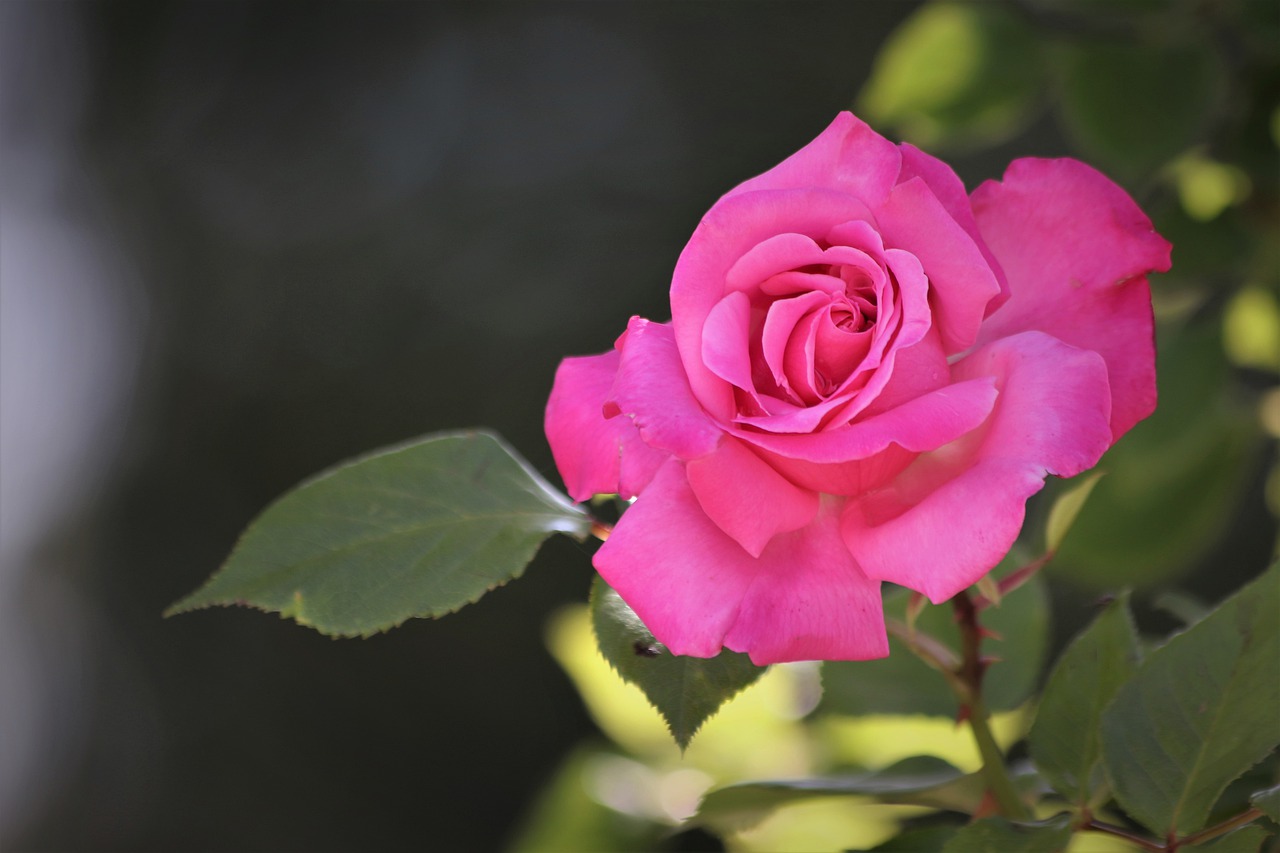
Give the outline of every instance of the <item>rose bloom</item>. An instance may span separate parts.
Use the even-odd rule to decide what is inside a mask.
[[[969,195],[951,167],[907,144],[893,145],[850,113],[842,113],[819,137],[775,168],[734,188],[706,213],[678,260],[672,280],[670,323],[633,318],[611,352],[562,362],[546,410],[546,432],[558,467],[575,501],[610,492],[635,500],[593,559],[595,567],[672,653],[710,658],[727,646],[761,664],[805,659],[858,660],[888,654],[879,584],[891,581],[941,603],[978,580],[1004,557],[1021,529],[1027,498],[1042,488],[1047,474],[1069,477],[1087,469],[1156,404],[1153,325],[1147,274],[1168,269],[1170,247],[1125,191],[1077,160],[1021,159]]]

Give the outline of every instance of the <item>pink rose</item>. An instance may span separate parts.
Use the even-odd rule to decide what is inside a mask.
[[[1004,556],[1020,531],[1026,499],[1043,487],[1045,475],[1072,476],[1088,468],[1156,404],[1152,315],[1146,275],[1168,269],[1170,247],[1123,189],[1075,160],[1021,159],[969,196],[949,166],[909,145],[893,145],[851,114],[843,112],[817,139],[773,169],[731,190],[707,212],[678,260],[671,288],[671,323],[633,318],[611,352],[563,361],[546,412],[546,432],[559,469],[575,501],[606,492],[637,498],[593,559],[597,569],[672,653],[709,658],[727,646],[761,664],[804,659],[870,659],[888,654],[879,583],[890,580],[940,603],[977,581]]]

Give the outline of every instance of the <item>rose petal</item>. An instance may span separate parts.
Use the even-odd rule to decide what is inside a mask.
[[[803,660],[865,660],[883,657],[889,653],[879,583],[866,577],[845,547],[839,532],[838,517],[834,508],[820,512],[819,517],[805,528],[776,537],[760,557],[760,569],[742,599],[736,618],[723,643],[732,650],[748,653],[757,665]]]
[[[702,339],[702,356],[704,362],[711,371],[729,383],[754,395],[754,386],[750,356],[751,303],[746,294],[739,292],[730,292],[710,312],[705,323]]]
[[[841,523],[845,542],[868,576],[913,588],[938,604],[976,581],[1006,554],[1022,526],[1026,499],[1041,488],[1046,473],[1071,476],[1093,465],[1110,444],[1110,408],[1105,365],[1098,354],[1075,348],[1036,331],[1001,340],[981,348],[953,366],[957,381],[993,376],[1001,393],[988,423],[958,441],[922,456],[885,488],[849,502]]]
[[[957,439],[983,423],[997,398],[993,380],[985,377],[945,387],[881,414],[840,428],[807,435],[774,435],[752,431],[743,435],[779,473],[800,487],[829,494],[857,496],[882,486],[908,466],[920,452],[935,449]]]
[[[724,636],[736,617],[740,602],[763,565],[707,518],[688,482],[682,462],[670,460],[660,468],[642,496],[625,512],[608,539],[595,554],[592,564],[673,654],[710,658],[721,652]]]
[[[865,205],[851,195],[820,189],[791,190],[769,190],[732,195],[719,201],[703,218],[678,259],[673,276],[671,290],[672,323],[690,388],[703,407],[716,421],[730,422],[736,410],[733,387],[709,369],[702,361],[702,335],[707,316],[727,292],[726,273],[747,252],[769,238],[790,232],[815,240],[824,238],[834,223],[848,222],[867,215]]]
[[[706,517],[685,476],[683,463],[672,459],[660,469],[645,492],[623,516],[594,558],[595,567],[673,654],[708,658],[717,655],[724,646],[749,654],[758,665],[801,659],[868,659],[888,654],[878,584],[863,576],[840,540],[834,508],[803,529],[777,536],[755,559]]]
[[[803,527],[813,519],[818,507],[818,495],[814,492],[796,487],[738,441],[727,438],[714,453],[689,462],[686,468],[689,483],[708,517],[753,556],[758,556],[774,535]]]
[[[974,216],[968,195],[962,182],[949,165],[907,143],[903,143],[899,146],[902,156],[902,169],[897,183],[904,183],[917,177],[925,182],[949,215],[974,241],[993,273],[1000,288],[1000,294],[988,303],[987,310],[988,316],[1008,299],[1009,291],[1008,283],[1002,268],[982,237]]]
[[[1025,330],[1042,330],[1074,346],[1099,352],[1106,362],[1112,394],[1111,432],[1116,440],[1154,409],[1156,397],[1151,303],[1145,275],[1169,269],[1170,244],[1154,232],[1148,218],[1122,189],[1089,166],[1073,160],[1020,159],[1010,165],[1001,183],[986,182],[973,193],[973,206],[979,229],[1008,276],[1011,295],[1008,303],[986,321],[978,341],[987,342]]]
[[[617,493],[626,498],[634,497],[648,484],[657,468],[669,455],[645,445],[633,423],[626,417],[605,418],[602,409],[615,378],[620,357],[615,350],[600,355],[564,359],[558,369],[545,413],[545,430],[555,461],[571,497],[580,502],[599,494]]]
[[[773,302],[768,309],[761,333],[762,354],[775,382],[783,389],[791,390],[785,371],[785,356],[788,343],[795,333],[795,326],[804,317],[811,314],[828,301],[828,296],[821,292],[811,292]]]
[[[780,273],[822,262],[823,249],[810,237],[797,233],[785,232],[771,235],[745,250],[726,271],[724,279],[726,290],[751,291],[764,281]]]
[[[1000,285],[975,242],[946,210],[923,180],[914,178],[895,187],[877,215],[886,245],[908,251],[917,258],[929,280],[934,319],[948,353],[962,352],[975,342],[989,301],[1000,294]]]
[[[864,122],[847,111],[839,114],[817,138],[770,170],[737,186],[725,198],[753,191],[815,187],[828,188],[860,198],[871,206],[878,204],[889,191],[901,169],[901,155],[895,145],[879,135]]]
[[[721,428],[706,414],[692,394],[685,376],[670,324],[658,324],[633,316],[623,341],[617,374],[612,388],[611,403],[605,407],[605,415],[615,412],[630,416],[647,445],[687,459],[696,458],[715,449],[723,435]]]
[[[868,458],[894,443],[914,452],[933,450],[958,438],[982,424],[991,412],[997,396],[991,377],[979,377],[963,381],[958,381],[904,403],[885,412],[829,431],[807,434],[783,435],[736,429],[733,434],[757,447],[782,456],[814,462],[840,462]]]

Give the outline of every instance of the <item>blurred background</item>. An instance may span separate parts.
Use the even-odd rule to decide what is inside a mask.
[[[590,588],[589,546],[553,539],[520,580],[441,622],[416,621],[372,640],[336,642],[272,616],[238,608],[160,619],[161,610],[207,578],[257,511],[303,477],[357,452],[437,430],[490,425],[558,483],[541,430],[542,407],[560,357],[606,350],[632,313],[665,320],[670,268],[699,217],[722,192],[795,151],[850,105],[892,138],[910,140],[949,159],[971,188],[1020,155],[1084,157],[1128,187],[1175,245],[1174,270],[1157,281],[1162,409],[1109,454],[1103,479],[1052,571],[1054,648],[1082,624],[1098,594],[1132,585],[1143,625],[1162,631],[1258,572],[1272,558],[1280,498],[1274,447],[1280,431],[1280,215],[1280,6],[1268,0],[785,3],[82,3],[5,0],[0,18],[0,848],[18,850],[204,850],[489,849],[535,844],[549,806],[529,809],[577,742],[617,732],[590,713],[545,640],[570,672],[572,617],[547,618]],[[599,836],[608,845],[714,846],[710,836],[663,837],[648,831]]]

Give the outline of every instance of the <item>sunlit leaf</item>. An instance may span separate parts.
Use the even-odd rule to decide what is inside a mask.
[[[1280,648],[1280,564],[1275,565],[1201,621],[1150,654],[1132,679],[1122,686],[1102,716],[1101,738],[1105,767],[1118,803],[1134,818],[1158,834],[1195,832],[1204,826],[1211,808],[1228,785],[1280,744],[1280,678],[1276,678]]]
[[[1064,652],[1056,665],[1044,690],[1029,738],[1031,754],[1037,766],[1059,793],[1083,806],[1088,804],[1103,781],[1098,773],[1101,754],[1098,731],[1100,717],[1117,690],[1137,669],[1140,656],[1137,635],[1129,614],[1126,597],[1112,603]]]
[[[702,724],[726,702],[761,676],[767,668],[754,666],[747,655],[724,650],[716,657],[707,659],[673,655],[657,640],[620,596],[598,576],[592,588],[591,603],[592,622],[601,654],[623,679],[638,686],[664,718],[673,737],[683,751]]]
[[[536,853],[567,850],[649,851],[655,849],[668,824],[618,811],[600,801],[600,790],[610,780],[598,778],[603,775],[598,766],[600,761],[619,757],[598,749],[579,747],[567,757],[552,777],[546,782],[507,849],[515,853]]]
[[[172,614],[214,605],[243,604],[282,614],[323,633],[340,636],[366,636],[392,627],[412,617],[436,617],[456,610],[522,573],[541,543],[554,532],[585,536],[590,525],[586,514],[561,495],[496,435],[482,431],[432,436],[344,463],[298,486],[271,505],[249,527],[224,565],[201,589],[171,607]]]
[[[1100,478],[1105,475],[1103,471],[1095,471],[1083,477],[1077,482],[1073,481],[1070,488],[1058,496],[1050,512],[1046,525],[1046,547],[1049,552],[1056,552],[1059,548]]]
[[[1041,51],[1037,33],[1016,14],[998,4],[933,3],[925,5],[894,32],[879,53],[870,78],[859,99],[858,112],[882,127],[893,126],[909,141],[928,147],[995,143],[1011,136],[1029,122],[1043,92]]]
[[[955,826],[929,826],[910,829],[865,852],[867,853],[940,853],[957,830]]]
[[[916,805],[964,812],[976,808],[983,796],[985,784],[979,774],[964,774],[944,761],[930,756],[916,756],[879,771],[839,777],[762,781],[739,784],[713,790],[704,797],[694,821],[714,827],[721,831],[737,831],[754,825],[776,809],[791,803],[826,797],[856,797],[885,804]]]
[[[1229,300],[1223,315],[1224,346],[1229,357],[1238,365],[1280,372],[1280,305],[1271,291],[1255,286],[1242,288]]]
[[[943,848],[943,853],[1058,853],[1066,848],[1072,837],[1071,821],[1069,815],[1060,815],[1049,820],[1030,823],[1013,822],[998,817],[982,819],[969,824],[957,831]]]

